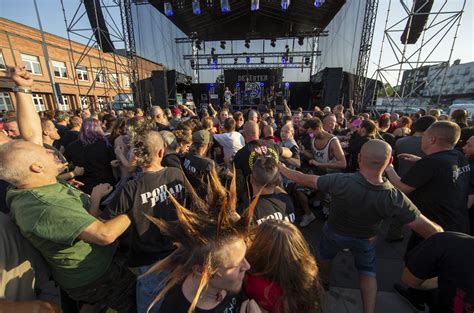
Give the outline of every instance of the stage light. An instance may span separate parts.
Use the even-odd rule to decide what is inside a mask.
[[[264,64],[265,62],[264,56],[263,58],[262,56],[260,60],[261,64]]]
[[[211,55],[215,55],[215,48],[211,48]]]
[[[293,58],[291,55],[289,58],[289,63],[293,63]]]
[[[207,64],[210,65],[211,63],[211,58],[207,58]]]
[[[226,42],[227,41],[220,41],[220,45],[221,49],[225,49],[226,47],[225,48]]]
[[[250,62],[250,57],[247,56],[246,59],[246,63],[249,64]]]
[[[271,44],[270,44],[274,49],[276,46],[276,39],[271,39]]]
[[[290,4],[290,0],[282,0],[281,3],[281,7],[283,10],[287,10]]]
[[[238,58],[236,58],[238,57],[234,58],[234,65],[237,65],[238,61]]]
[[[290,83],[289,82],[285,82],[284,86],[287,91],[290,87]]]
[[[240,88],[240,83],[238,81],[236,84],[237,89],[239,86]]]
[[[196,15],[200,15],[201,13],[200,4],[200,0],[193,0],[192,5],[193,13]]]
[[[310,61],[310,57],[309,56],[305,56],[304,59],[305,65],[309,65]]]
[[[246,39],[248,40],[245,40],[245,46],[248,50],[250,47],[250,40]]]
[[[190,61],[191,65],[191,68],[194,69],[195,69],[195,61],[193,60]]]
[[[304,37],[298,37],[298,44],[301,46],[303,46],[304,42]]]
[[[251,0],[251,11],[257,11],[259,8],[259,0]]]
[[[285,56],[282,56],[282,64],[286,65],[287,64],[287,60]]]
[[[260,82],[260,87],[264,87],[264,83],[262,82]]]
[[[164,11],[167,16],[173,16],[173,10],[171,2],[164,2]]]
[[[220,1],[221,3],[221,12],[223,13],[227,13],[231,11],[230,4],[229,5],[229,0],[222,0]]]
[[[325,0],[316,0],[314,1],[314,5],[316,8],[320,8],[325,2]]]

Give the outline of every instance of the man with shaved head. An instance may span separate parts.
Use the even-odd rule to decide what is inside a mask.
[[[461,152],[454,148],[460,137],[461,129],[457,124],[449,121],[440,121],[431,125],[423,134],[420,147],[426,156],[420,157],[409,154],[401,154],[397,157],[414,163],[407,173],[400,178],[393,168],[393,166],[389,166],[386,171],[387,175],[392,183],[400,190],[407,194],[420,211],[430,219],[442,226],[445,230],[469,234],[470,227],[467,203],[471,179],[471,170],[466,158]],[[424,305],[422,297],[418,296],[419,292],[412,290],[407,290],[397,283],[394,288],[403,296],[407,298],[414,307],[421,309]],[[422,242],[422,238],[416,234],[412,234],[407,247],[407,254]]]
[[[127,183],[118,196],[108,208],[108,215],[113,216],[127,214],[131,220],[131,240],[128,261],[129,266],[137,269],[140,275],[148,271],[153,264],[166,257],[173,252],[174,248],[170,238],[163,236],[157,227],[147,219],[147,215],[173,222],[177,219],[175,207],[169,198],[170,194],[182,204],[185,198],[184,175],[180,169],[173,167],[162,167],[161,162],[165,152],[165,147],[163,139],[159,132],[150,129],[148,125],[144,124],[134,130],[136,134],[132,136],[131,143],[138,165],[143,171],[143,175]],[[164,275],[155,273],[144,276],[137,281],[137,306],[138,312],[146,312],[149,306],[158,294]],[[157,304],[148,312],[158,312],[161,304]]]
[[[442,229],[423,216],[409,199],[382,176],[385,169],[392,161],[391,148],[386,142],[379,140],[373,140],[364,144],[358,158],[360,171],[355,173],[332,173],[322,176],[310,175],[288,169],[280,164],[280,170],[283,175],[299,184],[328,193],[333,197],[330,205],[331,213],[323,229],[323,234],[317,250],[317,255],[320,265],[322,282],[328,285],[331,260],[343,249],[349,249],[354,257],[355,265],[358,270],[364,312],[374,312],[377,289],[375,257],[375,251],[376,233],[383,219],[396,216],[402,222],[426,238],[442,230]]]

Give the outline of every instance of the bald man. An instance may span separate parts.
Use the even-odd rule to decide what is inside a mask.
[[[373,140],[364,144],[358,157],[360,171],[355,173],[335,173],[322,176],[310,175],[288,169],[280,164],[280,170],[283,175],[299,184],[331,194],[332,198],[330,205],[331,213],[324,227],[317,251],[317,256],[320,263],[322,281],[327,285],[329,280],[330,263],[340,250],[349,249],[354,257],[355,265],[358,270],[364,313],[374,312],[377,288],[375,258],[375,251],[376,233],[383,219],[395,216],[402,222],[426,238],[442,230],[439,226],[434,224],[421,214],[413,203],[387,180],[382,177],[384,170],[391,162],[391,148],[386,142],[379,140]]]
[[[162,235],[158,228],[147,219],[145,215],[151,216],[169,221],[175,221],[177,218],[174,204],[170,201],[169,196],[173,195],[178,202],[183,203],[185,198],[184,175],[180,169],[172,167],[163,167],[161,164],[165,151],[164,141],[159,132],[145,128],[136,130],[139,135],[131,142],[133,146],[142,148],[133,150],[138,164],[144,172],[142,176],[128,182],[117,197],[108,208],[108,215],[113,217],[118,215],[125,214],[131,218],[131,239],[128,263],[129,267],[134,267],[140,275],[148,271],[153,264],[169,255],[175,249],[170,239]],[[149,306],[158,294],[165,273],[156,273],[145,276],[137,281],[137,312],[146,312]],[[158,312],[161,302],[152,308],[149,312]]]
[[[110,186],[100,185],[93,190],[90,198],[82,192],[62,181],[58,181],[56,177],[63,170],[63,165],[51,151],[43,147],[42,132],[39,116],[35,111],[31,96],[27,91],[34,85],[30,75],[24,67],[11,69],[11,78],[21,91],[16,92],[18,124],[23,140],[14,140],[0,146],[0,178],[13,185],[7,192],[6,200],[14,220],[24,237],[40,252],[51,268],[54,280],[72,299],[89,303],[102,303],[120,312],[132,312],[136,309],[135,300],[135,275],[114,258],[115,248],[112,244],[130,225],[129,219],[124,213],[106,222],[101,221],[89,214],[87,210],[96,210],[102,197],[112,190]]]
[[[234,158],[235,168],[242,171],[244,176],[248,178],[252,171],[253,165],[255,161],[255,158],[261,155],[269,155],[273,157],[278,161],[281,158],[292,158],[292,153],[287,147],[281,147],[274,142],[266,140],[260,140],[260,130],[258,124],[253,121],[249,121],[244,124],[243,134],[246,144],[243,148],[238,151]]]

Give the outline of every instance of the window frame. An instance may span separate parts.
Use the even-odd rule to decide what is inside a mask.
[[[75,67],[76,73],[76,78],[80,81],[89,81],[88,73],[89,75],[89,73],[86,66],[79,65]],[[84,77],[84,73],[85,75],[85,80]]]
[[[33,75],[43,76],[41,75],[43,75],[42,71],[41,64],[39,56],[32,55],[23,53],[20,54],[22,63],[25,67],[27,71]],[[29,57],[37,59],[35,60],[37,61],[31,60],[25,60],[24,57]],[[34,64],[37,64],[39,71],[40,72],[36,72],[34,66]],[[31,70],[28,69],[28,64],[31,68]]]
[[[46,111],[45,103],[43,95],[40,93],[32,93],[31,95],[32,99],[35,109],[36,112],[41,112]],[[39,103],[40,102],[42,103]]]
[[[62,95],[63,104],[59,103],[58,111],[70,111],[69,98],[70,97],[66,95]]]
[[[68,79],[68,74],[66,62],[62,61],[60,61],[52,60],[51,62],[52,64],[54,76],[55,77],[57,78]],[[64,69],[64,72],[65,76],[62,76],[63,72],[62,71],[58,71],[60,76],[56,75],[56,66],[59,70]],[[58,66],[54,64],[56,63],[60,63],[61,65]]]
[[[9,92],[5,92],[3,91],[1,92],[0,93],[0,102],[1,100],[0,107],[0,111],[5,109],[7,111],[14,111],[14,109],[12,99]],[[7,98],[9,103],[9,104],[6,102]]]
[[[0,50],[0,71],[6,71],[7,69],[7,68],[3,54],[3,52],[4,51]]]

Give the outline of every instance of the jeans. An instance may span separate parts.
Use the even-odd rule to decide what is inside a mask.
[[[322,237],[319,242],[319,246],[317,252],[317,256],[319,260],[331,260],[336,257],[338,252],[344,249],[349,249],[353,255],[356,267],[360,274],[375,277],[376,275],[376,257],[375,240],[354,237],[343,235],[336,233],[330,229],[327,223],[324,224]]]
[[[161,272],[159,273],[151,273],[138,278],[136,287],[136,291],[137,313],[147,313],[148,308],[157,296],[163,287],[164,280],[168,272]],[[153,305],[149,312],[152,313],[158,313],[164,298],[163,297],[160,301]],[[153,265],[143,266],[138,268],[138,276],[145,274]]]

